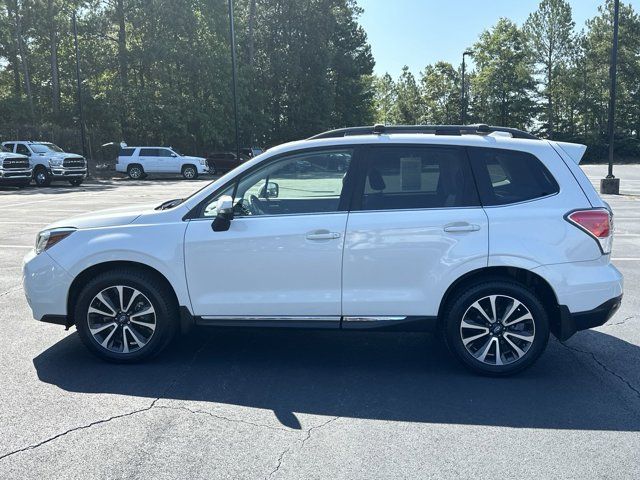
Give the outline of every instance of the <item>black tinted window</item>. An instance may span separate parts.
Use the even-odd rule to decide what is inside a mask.
[[[120,156],[126,157],[128,156],[132,156],[135,150],[134,148],[124,148],[120,150],[119,155]]]
[[[430,208],[473,206],[479,205],[477,193],[465,153],[462,148],[439,147],[398,147],[370,148],[361,209],[368,210]]]
[[[158,149],[158,156],[163,157],[171,157],[173,153],[173,152],[167,149]]]
[[[559,188],[555,180],[540,160],[533,155],[525,152],[498,149],[470,148],[469,150],[483,205],[501,205],[520,202],[534,199],[557,193]]]
[[[155,156],[159,156],[158,149],[152,148],[142,148],[140,151],[139,156],[149,156],[151,157]]]
[[[5,147],[6,151],[13,152],[14,144],[10,143],[9,143],[5,145]]]
[[[17,144],[16,150],[16,154],[17,153],[25,155],[29,155],[30,153],[29,149],[26,146],[22,144]]]

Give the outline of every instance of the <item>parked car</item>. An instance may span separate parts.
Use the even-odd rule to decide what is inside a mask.
[[[66,152],[56,145],[49,142],[21,141],[9,141],[1,143],[5,148],[15,153],[27,156],[29,159],[30,166],[33,170],[33,178],[37,186],[42,187],[49,186],[53,180],[61,180],[68,181],[72,186],[77,186],[81,185],[87,174],[87,164],[85,159],[80,155]]]
[[[201,326],[318,328],[342,330],[439,331],[454,356],[470,369],[488,375],[510,375],[532,365],[545,349],[550,332],[563,341],[578,331],[604,324],[621,305],[623,277],[610,261],[613,233],[611,212],[578,165],[586,146],[538,139],[520,130],[482,126],[364,127],[334,131],[274,148],[188,197],[145,207],[136,206],[99,212],[56,222],[37,234],[36,248],[24,260],[24,289],[35,319],[75,327],[85,345],[102,359],[128,363],[148,358],[162,350],[177,332]],[[346,157],[346,173],[324,168],[326,157]],[[288,165],[306,162],[308,171],[290,171]]]
[[[16,186],[21,188],[29,185],[32,177],[32,169],[29,164],[29,160],[27,156],[16,154],[11,152],[3,146],[0,146],[0,186]]]
[[[116,172],[126,173],[132,179],[136,180],[144,178],[149,174],[181,174],[186,180],[196,180],[199,174],[209,174],[209,167],[205,158],[181,155],[175,148],[169,147],[126,147],[121,148],[117,159],[116,168]]]
[[[220,173],[224,173],[232,170],[248,160],[264,152],[262,149],[257,147],[252,147],[250,148],[244,148],[240,149],[240,157],[238,158],[236,154],[231,152],[215,152],[207,154],[207,162],[212,174]]]

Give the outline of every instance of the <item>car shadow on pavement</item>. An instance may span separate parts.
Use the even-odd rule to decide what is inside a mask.
[[[637,400],[628,398],[632,391],[616,378],[602,382],[609,373],[589,364],[586,358],[554,340],[535,366],[517,376],[506,378],[486,378],[466,372],[446,351],[437,338],[425,335],[348,332],[200,330],[179,341],[155,360],[137,365],[108,364],[96,359],[85,350],[76,334],[70,335],[35,358],[34,363],[39,379],[69,392],[101,393],[229,404],[272,410],[283,425],[301,429],[295,413],[383,420],[528,428],[624,431],[640,431],[640,417]],[[638,359],[640,354],[638,347],[601,332],[590,331],[579,334],[615,353],[618,358]]]

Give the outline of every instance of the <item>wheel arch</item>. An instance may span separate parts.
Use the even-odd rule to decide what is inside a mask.
[[[83,286],[92,278],[107,271],[123,268],[133,269],[154,277],[165,285],[172,294],[176,305],[180,308],[180,302],[174,287],[164,274],[158,270],[148,265],[134,261],[105,261],[107,262],[98,263],[88,267],[76,276],[70,286],[67,297],[67,321],[69,326],[75,324],[75,319],[73,318],[74,306]]]
[[[557,336],[561,326],[561,313],[557,295],[548,281],[538,274],[523,268],[507,266],[493,266],[480,268],[466,273],[454,281],[445,292],[440,303],[438,314],[438,324],[443,320],[443,315],[448,305],[455,297],[455,293],[461,289],[466,288],[472,285],[490,280],[506,280],[518,283],[530,289],[543,303],[549,317],[551,331]]]

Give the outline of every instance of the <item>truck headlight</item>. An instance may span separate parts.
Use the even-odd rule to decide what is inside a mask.
[[[50,159],[49,161],[49,165],[52,167],[57,167],[62,166],[63,162],[63,160],[61,159]]]
[[[36,240],[36,245],[35,250],[36,254],[39,254],[55,245],[73,233],[77,229],[70,227],[66,227],[64,228],[59,228],[42,231],[38,233]]]

